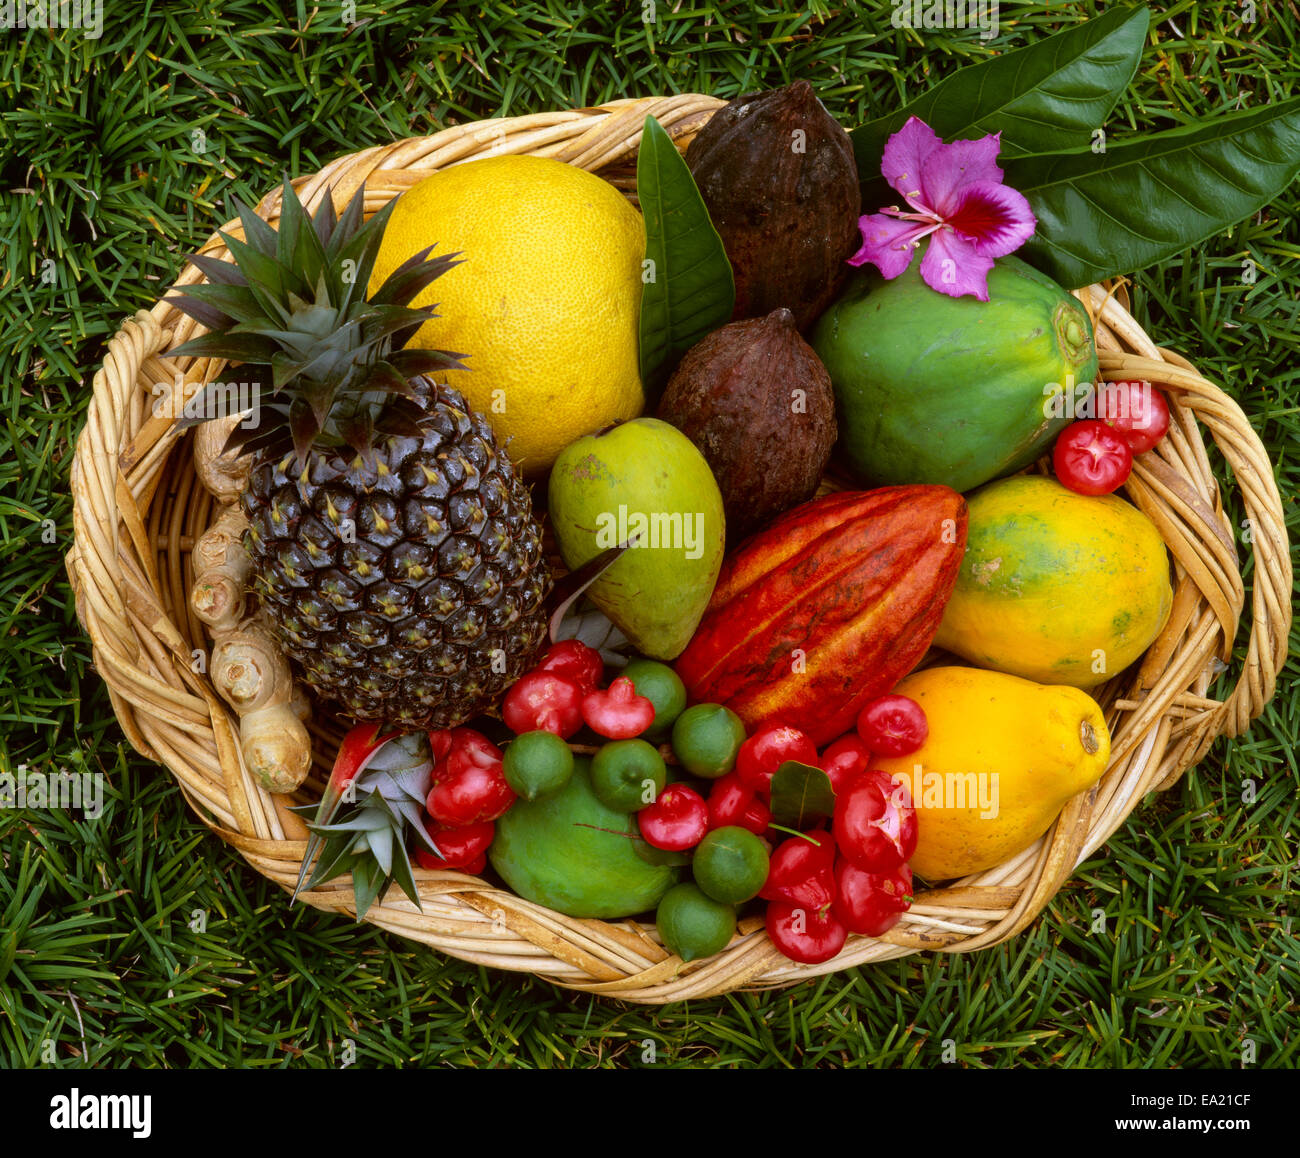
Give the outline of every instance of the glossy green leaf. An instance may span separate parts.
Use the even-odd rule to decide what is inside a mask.
[[[1146,39],[1150,11],[1117,7],[1102,16],[1033,44],[956,72],[895,113],[868,122],[851,133],[859,171],[864,181],[878,179],[884,144],[912,116],[917,116],[946,141],[975,138],[1001,131],[1001,158],[1088,146],[1134,76]]]
[[[786,761],[774,772],[770,786],[770,805],[774,823],[801,829],[819,820],[831,817],[834,811],[835,796],[830,779],[824,770],[795,761]]]
[[[680,358],[694,343],[730,320],[734,305],[734,280],[727,256],[689,169],[667,132],[653,118],[647,115],[637,161],[637,190],[646,229],[646,249],[640,317],[640,372],[647,394],[652,400]]]
[[[1006,183],[1026,195],[1038,220],[1036,233],[1018,254],[1067,288],[1076,288],[1120,273],[1128,273],[1174,256],[1245,219],[1276,198],[1300,172],[1300,97],[1288,101],[1115,145],[1098,154],[1088,150],[1023,157],[1005,164]]]

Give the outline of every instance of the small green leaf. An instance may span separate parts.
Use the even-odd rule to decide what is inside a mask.
[[[1035,233],[1019,255],[1067,288],[1075,288],[1162,262],[1223,231],[1264,207],[1290,185],[1300,168],[1300,98],[1113,145],[1101,154],[1086,150],[1029,156],[1006,163],[1006,183],[1026,195],[1039,222]]]
[[[835,796],[829,777],[824,770],[795,761],[786,761],[774,772],[770,787],[770,804],[774,823],[800,829],[834,814]]]
[[[895,113],[872,120],[850,133],[862,180],[878,179],[884,144],[913,115],[922,120],[946,141],[976,138],[1001,131],[1001,157],[1087,146],[1133,78],[1145,44],[1150,14],[1147,8],[1130,9],[1119,5],[1097,18],[1022,48],[959,70]]]
[[[689,169],[668,134],[653,117],[647,115],[637,161],[637,191],[646,228],[646,258],[640,314],[640,370],[647,397],[653,400],[680,358],[696,342],[731,319],[735,296],[732,270],[721,241]]]

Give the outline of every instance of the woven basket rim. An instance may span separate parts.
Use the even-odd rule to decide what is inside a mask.
[[[1168,437],[1136,460],[1126,496],[1157,525],[1174,561],[1175,599],[1169,625],[1139,662],[1097,691],[1115,742],[1102,782],[1071,800],[1046,836],[1025,852],[992,870],[920,894],[904,921],[879,939],[851,937],[842,954],[821,966],[796,966],[772,948],[760,918],[746,918],[727,950],[686,966],[664,950],[651,924],[570,919],[463,873],[417,871],[423,912],[395,888],[364,919],[465,961],[537,975],[563,986],[650,1005],[779,985],[924,950],[967,952],[1001,943],[1033,922],[1079,863],[1107,840],[1148,792],[1168,788],[1205,754],[1217,736],[1238,736],[1271,698],[1287,654],[1292,576],[1282,505],[1268,455],[1241,408],[1180,355],[1157,346],[1130,315],[1122,281],[1075,291],[1094,320],[1102,379],[1148,379],[1165,389],[1173,419]],[[168,767],[197,816],[262,874],[291,892],[304,849],[301,821],[255,783],[243,762],[231,714],[190,660],[208,641],[188,608],[189,548],[206,527],[216,505],[197,483],[184,436],[149,411],[148,384],[182,373],[190,390],[216,370],[202,360],[168,359],[165,352],[194,334],[196,323],[162,301],[126,320],[109,343],[72,464],[75,539],[66,561],[78,613],[119,721],[135,750]],[[347,155],[292,183],[310,210],[329,186],[339,209],[364,185],[367,216],[435,169],[487,156],[524,153],[552,157],[597,173],[631,196],[636,182],[630,168],[647,114],[659,120],[681,150],[724,102],[698,93],[621,100],[589,108],[479,121]],[[1212,699],[1208,690],[1231,655],[1245,598],[1240,559],[1201,433],[1207,429],[1231,470],[1245,509],[1254,564],[1250,638],[1240,680],[1225,700]],[[317,908],[355,914],[347,877],[299,896]],[[327,774],[339,730],[313,725],[313,749],[318,771]],[[279,188],[265,195],[256,211],[271,223],[279,219]],[[215,230],[202,252],[229,258]],[[204,280],[187,264],[177,285]],[[221,231],[242,238],[237,219]]]

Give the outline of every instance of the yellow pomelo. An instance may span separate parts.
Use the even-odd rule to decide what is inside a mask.
[[[1110,736],[1101,708],[1086,692],[1066,685],[1044,685],[1002,673],[967,667],[932,667],[903,679],[894,691],[915,700],[926,712],[929,737],[917,752],[903,757],[873,757],[873,764],[908,784],[917,813],[918,843],[910,863],[913,870],[931,882],[957,878],[995,867],[1029,847],[1045,833],[1069,799],[1095,784],[1108,766]]]
[[[436,306],[439,317],[421,326],[411,344],[467,354],[466,369],[439,376],[463,392],[471,406],[485,415],[517,464],[532,475],[547,470],[564,447],[583,435],[640,414],[645,404],[638,363],[638,323],[645,238],[642,217],[607,181],[561,161],[527,156],[502,156],[471,161],[436,172],[402,194],[393,209],[369,283],[373,292],[398,265],[429,245],[436,245],[435,254],[458,252],[462,260],[414,299],[415,306]]]

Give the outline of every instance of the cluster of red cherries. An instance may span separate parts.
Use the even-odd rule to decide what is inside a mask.
[[[635,813],[641,837],[655,849],[688,853],[714,831],[736,825],[760,837],[771,847],[767,876],[756,896],[767,901],[766,926],[774,945],[791,960],[814,965],[837,955],[850,932],[879,937],[899,921],[912,902],[912,877],[907,862],[916,848],[917,820],[907,786],[871,764],[874,757],[906,756],[920,748],[929,733],[924,711],[913,699],[888,694],[865,705],[854,730],[831,743],[820,753],[805,732],[778,721],[761,726],[738,745],[732,766],[715,774],[706,797],[688,783],[669,783]],[[605,666],[599,652],[573,639],[554,643],[537,666],[514,684],[502,703],[502,719],[516,736],[546,731],[566,741],[584,726],[610,741],[639,738],[655,724],[656,706],[625,675],[600,688]],[[497,820],[518,797],[505,776],[503,751],[474,729],[460,727],[429,734],[436,761],[426,805],[428,834],[445,859],[421,849],[416,854],[422,868],[481,873]],[[788,761],[824,770],[835,794],[834,815],[802,831],[775,824],[771,808],[772,776]]]
[[[1131,473],[1134,456],[1152,449],[1164,436],[1170,426],[1170,413],[1164,396],[1147,381],[1119,381],[1098,384],[1093,395],[1095,418],[1075,420],[1057,437],[1053,452],[1053,468],[1060,482],[1075,493],[1092,496],[1112,493],[1125,482]]]
[[[426,804],[426,830],[442,857],[417,847],[416,860],[425,869],[462,871],[475,876],[486,868],[486,853],[495,835],[495,822],[519,798],[505,776],[503,751],[482,733],[464,726],[429,733],[435,763]],[[653,724],[655,711],[652,701],[636,694],[631,679],[615,679],[607,690],[598,688],[605,668],[599,652],[573,639],[553,643],[538,665],[514,684],[501,705],[504,722],[516,734],[547,730],[567,740],[585,724],[606,739],[623,739],[638,736]]]
[[[836,797],[829,831],[821,825],[781,840],[771,853],[768,879],[757,895],[768,901],[765,926],[774,945],[790,960],[815,965],[838,955],[850,932],[877,938],[897,924],[912,903],[912,874],[907,863],[917,846],[917,819],[907,786],[871,765],[873,756],[904,756],[919,749],[929,733],[924,711],[913,699],[889,694],[868,703],[859,715],[857,730],[830,743],[819,756],[808,737],[795,728],[778,723],[761,726],[739,749],[735,771],[717,782],[723,816],[773,840],[786,834],[772,827],[768,798],[773,773],[788,760],[825,770]]]

